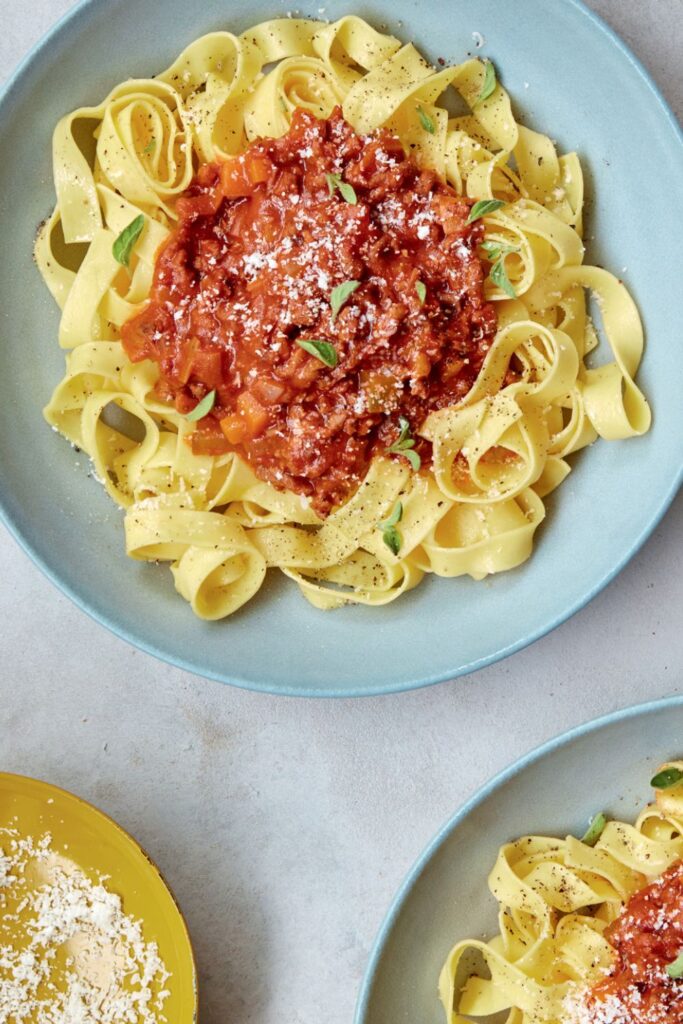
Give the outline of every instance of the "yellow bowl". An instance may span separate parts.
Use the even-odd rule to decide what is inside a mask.
[[[163,1005],[163,1015],[172,1024],[193,1024],[197,1018],[197,991],[195,963],[186,924],[172,895],[156,866],[138,844],[114,821],[82,799],[42,781],[7,773],[0,773],[0,827],[15,830],[18,840],[32,837],[34,842],[49,832],[52,838],[51,848],[61,857],[75,865],[95,884],[106,875],[106,888],[121,898],[124,913],[141,921],[145,942],[157,942],[160,956],[171,976],[164,986],[170,992]],[[12,941],[11,924],[5,923],[3,941]],[[4,836],[0,832],[0,849],[4,844]]]

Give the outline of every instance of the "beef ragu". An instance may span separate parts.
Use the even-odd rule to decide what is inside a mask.
[[[387,130],[360,138],[336,110],[327,121],[297,110],[286,136],[253,142],[243,154],[224,163],[203,165],[187,193],[177,201],[178,225],[158,254],[150,300],[123,328],[123,344],[131,360],[153,359],[160,367],[157,394],[186,415],[211,391],[215,391],[214,407],[198,423],[190,440],[195,453],[239,452],[263,480],[303,495],[322,516],[347,499],[362,479],[373,456],[385,452],[399,436],[401,419],[416,432],[429,413],[465,396],[480,369],[496,328],[495,308],[483,298],[485,267],[476,249],[483,236],[483,222],[466,223],[472,205],[430,171],[421,169]],[[299,342],[325,342],[326,362]],[[428,461],[429,446],[418,438],[416,451]]]
[[[683,952],[683,861],[679,861],[653,883],[638,892],[629,899],[620,915],[608,930],[607,937],[615,950],[615,963],[608,975],[597,983],[587,997],[575,1019],[577,1024],[650,1024],[683,1024],[683,978],[670,976],[667,970]]]

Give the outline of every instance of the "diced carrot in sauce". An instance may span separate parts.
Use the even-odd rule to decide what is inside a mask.
[[[265,429],[269,420],[269,412],[250,391],[245,391],[240,394],[237,400],[237,412],[221,419],[220,423],[222,431],[231,443],[240,444],[257,438]]]
[[[252,184],[258,184],[267,182],[273,173],[273,162],[266,157],[262,156],[256,151],[246,152],[244,159],[244,164],[247,177]]]
[[[125,346],[127,354],[131,361],[136,362],[149,358],[154,358],[155,348],[154,342],[151,335],[155,325],[144,319],[136,322],[131,320],[126,326],[126,341]]]
[[[247,440],[247,426],[242,416],[236,413],[223,417],[220,422],[221,429],[225,437],[231,445],[238,446]]]
[[[218,389],[223,382],[222,353],[220,349],[213,348],[199,348],[192,358],[191,367],[192,376],[197,380],[203,382],[209,390]]]
[[[193,369],[193,362],[199,346],[199,340],[195,337],[191,337],[180,352],[175,369],[176,378],[180,384],[187,384],[190,379]]]
[[[247,174],[243,161],[236,158],[226,161],[221,168],[221,189],[222,193],[225,198],[231,198],[246,197],[251,195],[253,191],[253,184]]]

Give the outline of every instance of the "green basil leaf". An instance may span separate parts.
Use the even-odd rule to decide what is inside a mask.
[[[492,240],[487,240],[481,243],[481,247],[489,256],[492,261],[497,261],[500,257],[519,252],[519,247],[503,243],[499,243]]]
[[[418,472],[421,466],[421,457],[417,452],[409,449],[404,449],[399,453],[402,455],[408,460],[414,472]]]
[[[346,202],[352,205],[357,205],[357,196],[355,190],[351,184],[340,180],[338,187],[339,192]]]
[[[144,227],[145,219],[143,214],[140,214],[126,226],[113,243],[112,250],[114,258],[124,266],[128,268],[132,251]]]
[[[416,442],[410,435],[410,422],[404,417],[400,415],[399,420],[400,431],[399,436],[395,442],[386,449],[386,454],[396,454],[404,456],[409,462],[412,468],[415,472],[419,471],[421,464],[421,457],[417,452],[412,450]]]
[[[215,403],[216,397],[215,389],[209,392],[195,407],[192,411],[185,415],[186,421],[194,422],[204,418],[212,409]]]
[[[678,979],[683,978],[683,950],[675,960],[666,966],[666,972],[669,977],[673,979]]]
[[[421,281],[417,281],[415,285],[415,290],[418,296],[421,305],[423,305],[426,299],[426,288],[425,284]]]
[[[326,365],[331,368],[337,367],[338,359],[338,355],[334,345],[326,341],[317,339],[299,339],[295,341],[301,348],[317,358]]]
[[[417,106],[417,111],[420,122],[424,130],[433,135],[437,131],[433,120],[424,110],[421,106]]]
[[[489,276],[492,282],[500,288],[511,298],[516,298],[516,292],[508,277],[505,265],[505,258],[502,256],[497,259],[492,268]]]
[[[396,443],[394,444],[402,444],[405,439],[410,435],[410,424],[406,417],[400,416],[399,421],[400,433]]]
[[[399,533],[394,526],[389,526],[383,530],[383,540],[385,544],[392,552],[396,556],[398,556],[402,543],[402,539]]]
[[[330,297],[330,304],[332,312],[332,320],[334,320],[339,311],[351,295],[360,286],[360,281],[354,280],[344,282],[332,290]]]
[[[470,224],[480,218],[496,211],[505,205],[505,202],[497,199],[485,199],[476,202],[471,209],[466,223]]]
[[[378,523],[378,528],[383,529],[383,530],[396,525],[397,523],[401,521],[403,514],[403,506],[401,501],[397,501],[397,502],[389,517],[384,521]]]
[[[152,154],[156,146],[156,141],[154,137],[152,137],[143,150],[143,154]]]
[[[597,814],[592,818],[588,828],[580,841],[591,847],[595,845],[600,837],[607,823],[607,818],[602,812]]]
[[[663,769],[652,778],[650,784],[653,788],[662,789],[667,789],[672,787],[683,781],[683,771],[675,767],[671,766]]]
[[[344,200],[351,205],[356,205],[358,200],[355,190],[351,184],[342,180],[341,174],[335,173],[326,173],[326,179],[330,195],[333,196],[336,189],[338,190]]]
[[[485,60],[485,73],[482,88],[474,104],[475,108],[479,104],[487,99],[492,95],[496,88],[497,82],[495,68],[493,64],[490,60]]]

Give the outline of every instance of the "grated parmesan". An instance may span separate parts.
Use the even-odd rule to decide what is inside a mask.
[[[73,862],[52,850],[50,834],[35,840],[31,837],[20,839],[11,829],[3,829],[4,849],[0,847],[0,1021],[4,1024],[162,1024],[167,1021],[162,1008],[169,993],[165,985],[170,975],[160,957],[156,943],[144,940],[141,923],[124,913],[120,897],[106,888],[104,878],[95,884]]]

